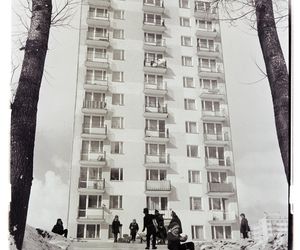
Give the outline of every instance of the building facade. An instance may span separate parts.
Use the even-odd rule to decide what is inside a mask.
[[[172,209],[177,213],[183,223],[183,231],[196,241],[215,239],[239,239],[238,206],[227,97],[222,53],[221,36],[217,10],[208,1],[175,0],[83,0],[81,8],[80,36],[74,124],[73,148],[68,219],[68,226],[71,237],[82,239],[97,239],[106,240],[111,238],[111,223],[115,215],[119,215],[122,226],[122,234],[129,233],[129,223],[135,218],[142,229],[144,207],[148,207],[152,214],[156,208],[163,214],[167,224]]]
[[[288,232],[288,218],[277,213],[270,213],[272,214],[265,213],[264,217],[258,220],[258,223],[254,225],[251,229],[252,237],[255,241],[267,241],[269,238],[279,234],[287,234]]]

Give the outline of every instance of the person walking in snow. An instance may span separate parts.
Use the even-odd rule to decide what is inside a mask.
[[[114,235],[114,242],[117,242],[117,238],[119,233],[120,233],[119,229],[122,225],[119,220],[119,219],[118,215],[115,215],[115,217],[112,223],[112,232]]]
[[[148,208],[144,208],[143,213],[145,214],[144,219],[143,231],[142,229],[143,233],[147,227],[146,242],[146,248],[144,249],[149,249],[150,245],[150,239],[152,235],[152,249],[157,249],[156,244],[156,229],[153,222],[155,219],[154,215],[153,214],[149,214],[149,210]]]
[[[60,235],[64,235],[64,237],[67,237],[68,231],[67,229],[64,229],[62,220],[59,218],[58,217],[57,221],[52,230],[52,232]]]
[[[242,213],[240,214],[241,218],[240,228],[240,232],[242,235],[243,239],[248,238],[249,238],[248,236],[248,232],[250,232],[250,228],[248,224],[248,220],[246,218],[244,213]]]
[[[131,241],[134,242],[135,242],[136,238],[137,231],[139,230],[139,227],[137,223],[136,224],[136,219],[132,219],[134,220],[130,223],[129,230],[130,228]]]

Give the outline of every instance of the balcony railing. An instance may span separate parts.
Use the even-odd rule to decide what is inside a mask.
[[[231,165],[231,161],[230,157],[227,157],[225,161],[225,159],[211,158],[205,158],[205,162],[207,167],[211,167],[215,166],[220,167],[230,167]]]
[[[209,46],[208,48],[206,47],[197,46],[197,51],[200,52],[219,52],[219,45],[215,45],[213,46]]]
[[[153,0],[152,1],[146,0],[143,1],[144,5],[159,7],[164,7],[164,2],[162,0],[158,1],[157,0],[153,1]]]
[[[229,193],[233,193],[234,191],[234,189],[232,183],[208,183],[208,192],[212,192]]]
[[[103,179],[87,180],[83,180],[79,179],[79,188],[89,189],[94,190],[102,190],[102,192],[105,188],[105,180]]]
[[[169,164],[170,162],[170,155],[166,153],[164,154],[156,154],[158,155],[145,154],[145,163],[152,163]]]
[[[91,34],[88,33],[87,38],[88,40],[99,41],[104,41],[108,42],[109,40],[109,34],[103,35],[105,34],[97,36],[94,36],[93,32],[92,34]]]
[[[228,221],[232,221],[236,220],[236,216],[235,212],[219,211],[210,211],[209,214],[209,221],[222,222]]]
[[[229,141],[229,134],[230,133],[226,132],[223,134],[204,134],[204,140],[209,141]]]
[[[167,114],[168,112],[167,106],[166,104],[161,106],[155,107],[151,106],[146,104],[145,107],[145,112],[154,113],[158,113]]]
[[[94,85],[95,87],[97,86],[101,87],[99,86],[104,87],[108,87],[108,78],[99,79],[95,80],[97,79],[88,79],[86,78],[85,84],[90,85]]]
[[[222,69],[220,68],[222,67],[206,67],[198,66],[198,72],[206,72],[219,73],[223,73]]]
[[[152,130],[145,128],[145,137],[149,137],[162,138],[169,138],[169,129],[161,130],[163,131],[157,130]]]
[[[83,104],[83,108],[92,109],[106,109],[106,102],[104,101],[98,101],[84,100]]]
[[[157,40],[149,39],[145,39],[144,42],[144,44],[155,46],[166,46],[166,42],[165,39],[155,39]]]
[[[145,82],[144,85],[145,89],[154,90],[167,90],[167,82],[150,83],[149,83]]]
[[[170,180],[146,180],[146,191],[171,191],[171,184]]]
[[[101,124],[100,127],[91,127],[90,124],[84,124],[83,122],[82,129],[82,133],[87,134],[92,134],[107,135],[107,125]]]
[[[164,19],[159,19],[147,18],[145,19],[144,19],[143,23],[147,25],[160,26],[165,27],[165,23]]]
[[[106,153],[105,151],[101,152],[96,152],[90,151],[88,152],[81,152],[81,159],[82,161],[99,162],[99,163],[101,162],[105,162],[106,160]]]
[[[98,208],[94,208],[78,209],[78,218],[81,219],[91,219],[100,220],[104,220],[104,207],[100,207]]]
[[[88,18],[97,20],[101,19],[100,20],[102,19],[103,20],[109,20],[109,13],[97,13],[97,16],[95,16],[95,12],[88,12]]]
[[[200,12],[210,14],[217,14],[217,9],[213,7],[211,8],[204,8],[196,3],[195,4],[194,11],[196,12]]]
[[[226,117],[226,115],[225,110],[211,111],[213,110],[202,110],[202,115],[204,116],[219,117]]]
[[[167,68],[167,63],[165,59],[154,59],[156,60],[145,59],[144,62],[144,66],[148,67],[159,68]]]
[[[88,53],[87,56],[87,61],[90,62],[101,62],[108,63],[108,55],[104,54],[98,54],[97,57],[92,54],[93,53]]]

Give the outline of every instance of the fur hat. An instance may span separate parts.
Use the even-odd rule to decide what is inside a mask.
[[[175,222],[171,222],[173,223],[170,223],[169,228],[171,230],[173,230],[177,228],[180,228],[179,224]]]

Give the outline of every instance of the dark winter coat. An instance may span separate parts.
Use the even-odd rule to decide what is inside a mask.
[[[170,229],[170,225],[173,223],[177,223],[179,226],[179,234],[183,233],[182,232],[182,225],[180,220],[178,216],[176,215],[174,216],[172,217],[174,218],[172,218],[168,227],[168,229]]]
[[[122,225],[119,220],[114,220],[112,223],[112,232],[113,234],[117,234],[120,233],[119,229]]]
[[[137,223],[130,223],[129,230],[130,228],[130,233],[132,234],[136,234],[139,229],[139,227]]]
[[[173,234],[173,233],[169,231],[167,234],[168,245],[168,249],[173,250],[179,250],[180,248],[180,237],[179,235],[177,236]]]
[[[59,224],[55,224],[52,230],[52,232],[60,235],[64,234],[64,230],[63,225]]]
[[[143,230],[144,232],[145,228],[147,228],[147,232],[154,232],[156,231],[155,227],[153,223],[153,219],[155,219],[154,215],[152,214],[146,214],[144,217],[144,223]]]
[[[242,218],[241,221],[240,228],[240,232],[242,233],[246,233],[250,231],[250,228],[248,224],[248,220],[246,218]]]

